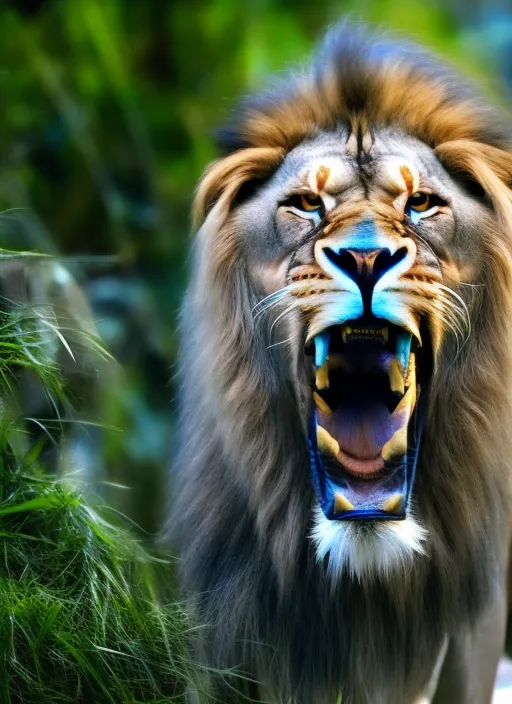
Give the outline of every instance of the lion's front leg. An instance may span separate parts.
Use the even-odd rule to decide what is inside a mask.
[[[433,704],[491,704],[497,668],[504,646],[507,610],[505,594],[499,596],[485,614],[475,625],[471,633],[451,638],[447,651]]]

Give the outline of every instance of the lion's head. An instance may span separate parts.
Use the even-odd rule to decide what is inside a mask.
[[[336,576],[346,569],[360,577],[407,564],[454,539],[468,545],[502,518],[504,478],[497,480],[505,450],[511,351],[509,347],[512,142],[496,114],[433,59],[411,48],[368,39],[361,30],[333,30],[310,69],[245,102],[220,136],[225,155],[209,168],[198,189],[194,212],[199,231],[196,242],[193,280],[184,314],[181,480],[177,482],[179,520],[189,543],[214,530],[234,541],[238,519],[248,521],[269,549],[279,582],[295,569],[303,541],[313,534],[317,559],[326,558]]]

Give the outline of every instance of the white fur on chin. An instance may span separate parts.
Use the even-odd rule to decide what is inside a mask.
[[[327,519],[319,506],[315,510],[313,531],[311,536],[315,546],[317,559],[320,563],[328,556],[328,571],[333,579],[338,579],[345,569],[354,578],[362,581],[375,576],[387,576],[397,568],[407,566],[417,554],[426,555],[424,546],[428,533],[410,514],[404,521],[339,521]]]

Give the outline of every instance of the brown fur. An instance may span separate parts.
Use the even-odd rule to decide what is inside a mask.
[[[512,342],[511,338],[512,286],[510,251],[512,227],[512,144],[495,113],[430,59],[400,48],[366,57],[375,40],[338,29],[326,42],[325,59],[282,91],[244,105],[225,139],[227,148],[236,150],[210,167],[199,188],[195,206],[196,223],[201,226],[195,245],[194,273],[183,314],[181,442],[174,482],[173,526],[182,550],[183,587],[206,628],[201,648],[209,664],[231,667],[240,663],[269,685],[277,702],[292,697],[297,704],[333,704],[341,687],[344,704],[408,704],[426,686],[445,634],[450,637],[473,626],[504,587],[510,520],[510,502]],[[334,587],[328,582],[324,566],[316,563],[308,538],[313,501],[304,436],[303,405],[290,377],[302,374],[288,348],[270,347],[269,328],[256,322],[254,311],[261,297],[240,236],[236,205],[245,186],[264,184],[293,148],[324,129],[333,131],[341,124],[363,145],[365,135],[391,125],[434,149],[445,168],[469,188],[480,189],[489,208],[476,254],[472,286],[459,286],[466,276],[456,262],[445,260],[444,283],[455,288],[471,312],[471,334],[461,347],[441,318],[429,414],[414,495],[418,514],[429,532],[428,555],[388,578],[359,585],[346,576]],[[443,294],[419,269],[410,273],[418,307],[431,312]],[[339,227],[357,215],[357,204],[336,212]],[[374,212],[396,230],[396,215],[376,204]],[[326,286],[326,279],[305,283]]]

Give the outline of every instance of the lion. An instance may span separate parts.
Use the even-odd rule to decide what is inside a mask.
[[[256,700],[284,704],[482,704],[490,702],[498,660],[503,649],[507,604],[506,587],[511,526],[512,218],[512,134],[499,110],[426,50],[344,22],[330,30],[310,65],[242,102],[219,135],[222,157],[208,168],[198,188],[194,208],[196,229],[191,280],[182,310],[180,431],[172,482],[173,503],[168,528],[181,553],[181,587],[199,626],[196,655],[206,667],[209,690],[222,702],[233,701],[237,690]],[[238,667],[245,677],[228,682],[213,672]]]

